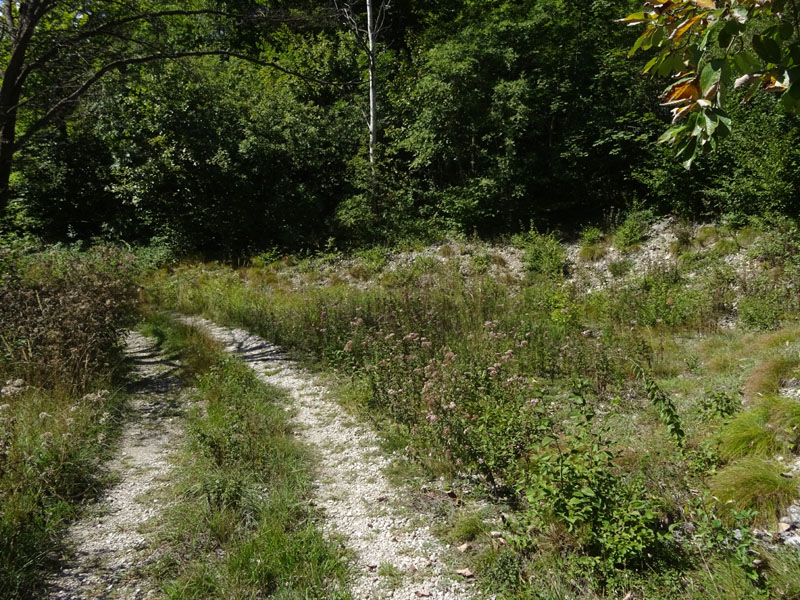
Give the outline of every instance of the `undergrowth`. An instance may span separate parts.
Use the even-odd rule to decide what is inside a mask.
[[[741,402],[745,382],[759,380],[757,393],[773,393],[796,365],[791,358],[758,371],[758,366],[776,358],[777,333],[731,333],[719,324],[732,318],[753,289],[743,285],[742,275],[709,245],[689,260],[678,260],[619,277],[592,293],[583,293],[578,283],[565,282],[566,257],[554,236],[530,232],[514,241],[527,252],[525,282],[506,280],[480,268],[465,278],[457,265],[423,256],[405,266],[372,271],[355,287],[333,277],[320,286],[285,262],[236,272],[221,266],[184,267],[155,275],[147,290],[153,303],[248,328],[347,380],[367,413],[391,430],[392,444],[429,471],[467,480],[495,501],[509,503],[510,513],[504,513],[505,547],[487,541],[473,563],[489,591],[503,598],[576,597],[644,597],[651,598],[782,597],[778,589],[793,563],[780,552],[769,563],[753,563],[754,541],[736,535],[737,529],[774,521],[776,511],[792,498],[796,488],[770,477],[744,477],[742,467],[781,451],[789,459],[797,450],[795,414],[784,401]],[[630,250],[644,240],[653,215],[637,214],[614,237],[615,243]],[[717,502],[706,493],[713,486],[726,500]],[[785,323],[788,312],[768,323]],[[730,481],[742,490],[731,496]],[[686,247],[703,246],[687,237]]]
[[[107,482],[99,466],[113,446],[125,403],[125,394],[120,391],[125,368],[121,361],[121,332],[135,319],[134,260],[118,249],[103,247],[85,253],[58,247],[36,252],[31,249],[6,248],[0,251],[0,459],[0,598],[39,598],[44,571],[57,560],[62,549],[61,535],[67,522],[79,514],[81,504],[99,493]]]

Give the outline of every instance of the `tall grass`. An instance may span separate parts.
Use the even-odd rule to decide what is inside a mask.
[[[780,511],[797,498],[800,491],[800,485],[797,480],[783,476],[779,465],[757,457],[747,457],[721,470],[711,481],[711,490],[730,510],[753,509],[758,511],[757,523],[764,525],[774,525],[777,521]]]
[[[578,593],[577,580],[586,582],[586,597],[624,596],[629,590],[649,598],[672,598],[676,580],[692,576],[702,591],[702,577],[688,574],[703,561],[689,538],[667,532],[666,524],[684,518],[687,508],[723,461],[794,448],[785,427],[794,413],[780,402],[772,404],[762,428],[759,414],[734,417],[717,447],[713,434],[729,416],[702,410],[702,400],[713,391],[735,388],[748,364],[746,341],[724,365],[704,364],[704,337],[726,344],[739,333],[717,334],[720,318],[733,315],[738,275],[717,257],[702,257],[705,272],[693,275],[679,262],[620,279],[604,289],[585,294],[564,278],[564,256],[553,237],[530,234],[519,240],[529,251],[529,274],[523,283],[493,278],[486,269],[465,277],[457,266],[423,256],[406,266],[391,265],[358,286],[345,285],[340,278],[310,281],[290,263],[233,271],[213,264],[158,273],[147,288],[153,303],[245,327],[352,381],[365,411],[391,423],[393,445],[435,472],[467,477],[495,500],[509,501],[515,508],[506,523],[515,542],[508,552],[490,552],[481,567],[501,598],[531,597],[527,576],[554,578],[554,588]],[[643,383],[635,378],[637,363],[658,379],[659,402],[652,406]],[[718,547],[713,560],[726,565],[734,548]],[[569,564],[564,573],[545,572],[536,564]],[[666,442],[666,430],[682,432],[680,448]],[[780,429],[773,437],[768,424]]]
[[[81,503],[96,494],[105,483],[99,464],[110,453],[126,398],[119,390],[124,367],[121,362],[120,333],[134,318],[133,266],[130,258],[115,249],[99,248],[87,254],[60,249],[19,255],[7,250],[0,251],[0,447],[0,598],[38,598],[44,569],[58,556],[64,524],[77,514]]]

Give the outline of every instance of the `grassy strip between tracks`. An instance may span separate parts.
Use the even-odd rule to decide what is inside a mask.
[[[311,598],[346,599],[346,557],[335,540],[326,539],[321,532],[318,517],[308,500],[311,481],[311,458],[305,448],[293,438],[281,392],[259,381],[255,374],[241,362],[224,354],[215,343],[195,329],[181,325],[162,315],[150,315],[143,331],[159,340],[167,350],[180,353],[188,369],[185,447],[180,451],[175,483],[170,489],[170,507],[154,533],[162,548],[162,556],[153,569],[167,598],[187,600],[193,598]]]

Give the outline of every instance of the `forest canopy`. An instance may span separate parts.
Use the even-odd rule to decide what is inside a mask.
[[[498,236],[531,227],[567,227],[577,217],[593,221],[634,206],[691,216],[796,213],[799,150],[792,83],[798,33],[776,21],[774,4],[687,2],[650,5],[643,14],[640,2],[537,0],[477,2],[471,0],[371,2],[384,8],[372,56],[354,31],[367,29],[367,2],[342,2],[203,0],[176,3],[163,1],[29,0],[2,3],[0,119],[0,183],[5,231],[30,231],[52,241],[108,239],[142,243],[161,237],[182,250],[231,257],[272,248],[292,249],[324,246],[332,236],[339,244],[452,231]],[[692,24],[679,30],[705,51],[690,73],[670,31],[683,10]],[[656,143],[677,112],[688,117],[667,135],[682,144],[678,161],[671,148]],[[728,36],[734,50],[726,63],[740,64],[743,75],[717,66]],[[715,151],[695,160],[690,172],[679,164],[707,147]],[[374,75],[374,122],[370,128],[369,75]],[[749,93],[774,84],[782,86],[782,95]],[[786,1],[783,14],[793,14],[794,2]],[[739,4],[747,11],[747,23],[741,23]],[[736,87],[734,76],[751,78]],[[679,72],[677,81],[659,78]],[[729,92],[723,108],[717,96]]]

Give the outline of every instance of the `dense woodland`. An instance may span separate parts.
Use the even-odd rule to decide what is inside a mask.
[[[731,136],[687,173],[670,148],[654,143],[669,124],[669,110],[659,105],[666,80],[640,73],[650,54],[628,55],[640,29],[615,22],[640,6],[637,2],[544,0],[427,2],[404,0],[389,2],[371,54],[346,18],[345,5],[328,2],[278,1],[265,3],[196,1],[189,3],[149,2],[25,2],[21,5],[53,5],[33,32],[24,62],[25,77],[13,106],[16,128],[5,228],[33,232],[51,241],[103,239],[142,242],[165,237],[180,250],[232,257],[270,248],[295,249],[324,246],[330,237],[346,243],[452,231],[496,235],[527,229],[532,221],[542,228],[569,227],[577,218],[598,220],[634,206],[697,217],[797,211],[797,122],[770,96],[726,103],[736,125]],[[368,77],[372,61],[376,85],[375,144],[370,144]],[[365,26],[364,3],[353,3],[352,22]],[[9,57],[13,32],[6,27],[2,51]]]

